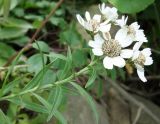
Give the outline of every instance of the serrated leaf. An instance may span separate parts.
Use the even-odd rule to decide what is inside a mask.
[[[145,9],[150,5],[155,2],[153,1],[155,0],[107,0],[116,7],[120,12],[124,13],[128,13],[130,14],[139,12]]]
[[[40,50],[43,52],[49,52],[49,46],[43,41],[35,41],[37,42],[32,44],[33,48],[37,49],[38,51],[40,46]],[[37,45],[38,43],[39,47]]]
[[[96,124],[98,124],[99,120],[99,116],[97,111],[96,106],[91,96],[79,85],[73,82],[70,82],[73,87],[77,89],[80,94],[86,99],[90,106],[94,114],[96,122]]]
[[[93,67],[92,69],[91,76],[89,76],[89,79],[86,84],[85,87],[86,88],[93,84],[96,78],[96,71]]]

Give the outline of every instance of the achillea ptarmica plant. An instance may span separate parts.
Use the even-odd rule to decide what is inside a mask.
[[[93,39],[88,42],[88,44],[92,49],[93,54],[96,56],[100,56],[103,58],[103,62],[104,68],[109,69],[113,69],[115,65],[116,66],[120,68],[124,67],[126,64],[128,62],[134,65],[134,66],[137,70],[137,73],[139,77],[143,82],[147,81],[144,75],[144,66],[150,65],[153,64],[153,60],[151,56],[151,49],[149,48],[144,48],[143,50],[139,50],[141,46],[144,42],[148,42],[143,30],[141,29],[140,28],[140,24],[139,26],[138,22],[134,22],[127,26],[127,22],[128,18],[123,15],[119,20],[117,10],[115,7],[111,7],[105,6],[104,2],[102,5],[99,5],[100,14],[95,14],[92,19],[91,16],[89,12],[85,12],[85,21],[78,13],[76,16],[78,21],[84,28],[90,32],[89,34],[92,35]],[[110,30],[115,27],[119,27],[115,35],[116,36],[112,36]],[[134,48],[130,48],[131,44]],[[134,47],[132,44],[134,43]]]

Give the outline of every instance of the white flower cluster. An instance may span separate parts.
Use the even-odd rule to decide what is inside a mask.
[[[128,17],[122,16],[122,18],[118,20],[118,16],[117,9],[114,7],[106,7],[104,3],[101,5],[99,5],[99,9],[101,13],[102,14],[95,14],[92,19],[89,12],[85,12],[85,18],[87,19],[83,19],[79,14],[76,15],[79,22],[86,30],[90,31],[94,35],[94,39],[89,41],[89,45],[92,49],[94,55],[98,56],[102,56],[104,57],[103,62],[104,67],[107,69],[113,69],[114,66],[120,67],[120,68],[124,67],[127,61],[125,60],[127,59],[134,64],[137,70],[137,73],[139,77],[143,82],[147,81],[144,75],[144,66],[147,65],[151,65],[153,62],[152,57],[150,57],[151,53],[151,49],[150,48],[146,48],[140,51],[139,49],[143,43],[143,42],[147,42],[147,38],[145,37],[144,32],[140,27],[137,22],[133,22],[132,24],[128,25],[127,26],[127,21]],[[115,35],[114,38],[111,35],[110,30],[113,26],[118,27],[120,28]],[[136,43],[132,49],[127,48],[134,42]]]

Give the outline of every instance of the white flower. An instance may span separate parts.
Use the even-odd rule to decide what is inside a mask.
[[[92,19],[89,12],[86,12],[85,15],[86,21],[78,14],[76,15],[77,19],[82,26],[86,29],[90,31],[97,32],[99,31],[104,32],[108,32],[110,30],[111,24],[107,24],[109,23],[106,21],[102,23],[101,22],[101,15],[95,14],[97,15],[92,16],[94,17]]]
[[[134,51],[133,55],[132,60],[134,63],[137,69],[137,73],[139,77],[143,82],[147,82],[147,80],[144,75],[144,66],[147,65],[145,66],[153,64],[153,60],[151,56],[150,58],[151,53],[151,49],[150,48],[146,48],[141,51],[138,50],[140,46],[141,43],[136,43],[134,47]]]
[[[103,64],[105,68],[109,69],[113,69],[113,66],[121,67],[120,68],[125,66],[125,62],[124,58],[131,58],[133,54],[133,50],[127,49],[122,49],[125,43],[125,41],[121,42],[120,43],[118,37],[115,39],[111,39],[108,35],[104,37],[106,39],[104,39],[98,34],[97,33],[94,37],[94,41],[89,41],[89,46],[93,47],[92,48],[92,52],[93,50],[94,55],[99,56],[100,56],[104,55],[105,57],[103,61]]]
[[[105,7],[105,3],[101,4],[103,5],[99,5],[99,8],[101,12],[108,21],[113,21],[114,22],[118,17],[117,9],[115,7],[109,8],[111,7]]]
[[[121,39],[119,40],[124,40],[128,42],[128,46],[129,45],[134,41],[147,42],[147,40],[144,34],[144,31],[141,29],[139,29],[140,27],[137,22],[135,22],[128,26],[126,23],[127,23],[127,21],[128,17],[124,18],[126,17],[124,16],[121,17],[123,18],[116,20],[117,25],[118,25],[122,28],[117,32],[118,34],[116,35],[121,36]]]

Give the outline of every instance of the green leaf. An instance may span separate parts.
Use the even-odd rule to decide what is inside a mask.
[[[4,43],[0,42],[0,59],[3,59],[7,61],[8,59],[9,58],[15,54],[15,50],[11,47],[8,45]]]
[[[71,23],[68,28],[65,24],[66,30],[62,32],[60,32],[60,41],[64,42],[68,42],[66,43],[69,44],[71,46],[76,47],[74,46],[78,47],[78,44],[80,47],[81,40],[81,36],[77,31],[75,24],[76,23]]]
[[[97,111],[96,106],[91,96],[79,85],[73,82],[70,82],[72,86],[76,88],[79,92],[87,101],[90,105],[94,114],[96,120],[96,124],[98,124],[99,120],[99,116]]]
[[[44,52],[49,52],[49,46],[43,41],[35,41],[37,42],[32,44],[33,48],[37,49],[38,51],[39,49],[37,45],[38,44],[40,48],[41,51]]]
[[[96,78],[96,71],[93,67],[92,69],[91,76],[89,76],[89,79],[85,86],[85,88],[87,88],[94,83],[94,82]]]
[[[43,66],[42,55],[40,54],[34,54],[34,55],[30,57],[27,61],[28,67],[28,71],[32,73],[35,72],[37,74],[41,69],[42,71]],[[43,56],[44,62],[45,65],[47,61],[47,57],[45,56]]]
[[[3,124],[11,124],[10,120],[8,118],[3,112],[0,108],[0,123]]]
[[[4,0],[3,12],[4,18],[7,18],[9,14],[10,7],[11,3],[11,0]]]
[[[15,50],[11,47],[8,45],[4,43],[0,42],[0,66],[2,66],[7,62],[9,58],[15,54]]]
[[[51,84],[52,83],[56,81],[56,73],[52,70],[48,70],[44,75],[44,77],[42,81],[41,80],[41,85]]]
[[[49,59],[52,61],[56,59],[66,60],[65,61],[67,60],[66,56],[64,56],[64,55],[52,52],[50,52],[49,55],[45,55],[51,58]]]
[[[0,5],[1,3],[0,8],[0,15],[3,15],[5,12],[4,11],[7,11],[8,7],[6,9],[7,3],[2,3],[7,1],[8,2],[7,0],[0,0]],[[11,3],[10,4],[9,10],[11,10],[15,8],[18,3],[19,0],[10,0]],[[4,9],[5,9],[6,10],[4,10]]]
[[[155,0],[107,0],[116,7],[120,12],[124,13],[128,13],[130,14],[139,12],[145,9],[150,5],[155,2],[153,1]]]
[[[66,120],[60,112],[56,110],[55,109],[53,113],[54,115],[61,123],[62,124],[67,124],[67,121]]]
[[[43,98],[37,94],[33,93],[32,93],[39,101],[41,103],[45,106],[48,111],[50,111],[51,107],[51,105]]]
[[[24,87],[22,91],[25,92],[27,90],[29,90],[35,87],[40,85],[40,83],[43,78],[45,74],[50,68],[54,61],[44,67],[31,81]]]
[[[11,98],[7,100],[9,101],[16,104],[26,108],[33,111],[41,113],[46,113],[47,115],[48,111],[44,106],[43,106],[36,103],[32,103],[34,102],[27,100],[29,101],[25,100],[21,99],[23,98],[17,97],[13,97],[15,98]]]
[[[65,78],[66,76],[70,74],[72,66],[72,56],[70,48],[68,48],[67,56],[67,60],[65,64],[64,68],[59,75],[59,79],[61,80]]]
[[[62,99],[62,90],[60,86],[57,86],[56,89],[54,96],[53,103],[52,102],[52,107],[47,120],[49,121],[52,117],[54,114],[56,109],[57,110],[58,109],[61,103]]]
[[[76,49],[78,50],[74,50],[72,55],[73,57],[73,63],[75,67],[79,67],[84,66],[87,62],[87,56],[86,52],[82,49]]]
[[[2,86],[2,92],[4,87],[5,86],[9,76],[12,72],[14,67],[18,62],[18,61],[20,58],[23,52],[24,51],[20,51],[19,53],[15,58],[11,64],[11,66],[10,66],[5,78]]]
[[[18,78],[11,82],[6,85],[3,90],[3,95],[8,93],[8,92],[12,91],[12,90],[16,85],[20,83],[23,77],[19,77],[21,78]]]
[[[10,28],[8,27],[13,28],[17,28],[28,29],[32,29],[33,27],[31,24],[24,20],[15,18],[11,17],[13,18],[9,17],[2,23],[1,21],[1,25],[5,26],[3,27],[7,27]]]
[[[9,27],[11,28],[7,27],[4,27],[6,28],[0,28],[0,40],[7,39],[16,38],[24,35],[28,30],[29,29],[21,28]]]

